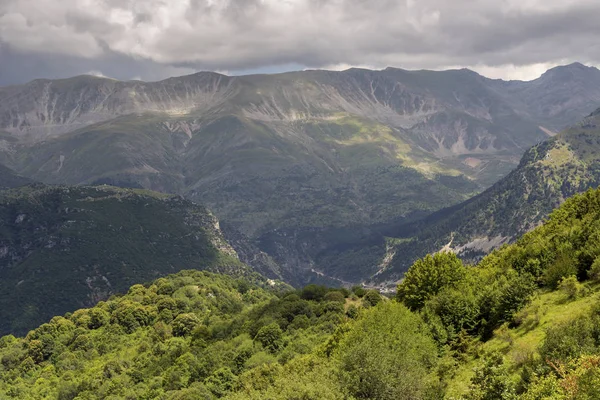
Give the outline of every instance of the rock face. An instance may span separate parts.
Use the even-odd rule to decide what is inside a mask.
[[[487,79],[469,70],[411,71],[389,68],[382,71],[355,69],[340,72],[310,71],[272,75],[229,77],[213,73],[201,73],[154,83],[117,81],[85,76],[56,81],[38,80],[26,85],[0,88],[0,161],[24,176],[48,183],[99,184],[144,188],[183,195],[206,205],[239,236],[249,240],[242,253],[248,260],[261,259],[262,267],[299,284],[313,277],[331,275],[336,279],[356,280],[378,269],[369,257],[341,257],[348,243],[367,238],[383,224],[409,222],[425,214],[462,201],[490,186],[514,168],[523,152],[594,109],[593,100],[600,98],[600,71],[580,65],[560,67],[531,82],[506,82]],[[346,259],[348,266],[329,266],[334,257]],[[254,257],[252,249],[268,253]]]
[[[25,85],[8,87],[0,89],[0,128],[28,140],[38,140],[58,135],[99,122],[106,121],[123,115],[151,113],[165,113],[169,115],[184,115],[193,110],[207,112],[219,106],[227,97],[230,78],[212,73],[204,73],[178,79],[171,79],[153,84],[142,82],[123,82],[89,76],[83,76],[62,80],[35,80]]]

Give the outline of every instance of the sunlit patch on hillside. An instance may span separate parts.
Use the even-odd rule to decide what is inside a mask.
[[[418,150],[413,149],[410,144],[397,136],[392,129],[387,126],[373,122],[342,114],[336,114],[329,120],[340,126],[340,138],[329,139],[338,145],[346,147],[368,145],[375,145],[380,149],[380,153],[385,156],[395,160],[400,161],[401,165],[414,169],[428,176],[432,176],[439,174],[454,176],[458,176],[462,173],[441,163],[441,160],[436,159],[425,153]]]
[[[568,148],[566,144],[561,144],[556,147],[550,150],[546,155],[544,159],[539,163],[545,166],[555,167],[559,167],[568,163],[576,159],[574,153]]]

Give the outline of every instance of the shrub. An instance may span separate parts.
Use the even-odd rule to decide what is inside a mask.
[[[356,305],[352,304],[347,308],[346,314],[349,318],[354,319],[355,319],[358,317],[359,311],[358,307]]]
[[[291,329],[305,329],[309,327],[310,326],[310,322],[309,318],[305,315],[299,315],[294,318],[294,319],[290,324],[288,328]]]
[[[326,301],[330,301],[344,303],[345,301],[345,297],[341,292],[337,291],[330,291],[324,296],[324,300]]]
[[[90,318],[88,326],[89,329],[97,329],[109,323],[110,319],[110,315],[105,311],[99,308],[95,307],[89,310],[89,318]]]
[[[140,327],[149,325],[152,321],[153,317],[148,309],[147,309],[140,304],[127,300],[120,303],[117,308],[112,314],[111,321],[118,324],[124,328],[127,333],[131,333]]]
[[[427,300],[438,293],[442,288],[453,285],[464,278],[466,274],[466,270],[461,261],[454,253],[446,252],[433,254],[416,261],[406,274],[403,281],[398,285],[397,292],[397,299],[413,310],[422,308]]]
[[[362,298],[365,295],[366,291],[363,287],[359,286],[354,286],[352,287],[352,291],[358,298]]]
[[[573,299],[577,298],[583,289],[583,285],[580,284],[575,275],[570,275],[572,276],[562,278],[558,286],[559,290],[566,295],[567,299]]]
[[[205,384],[208,389],[215,395],[219,397],[224,396],[227,392],[231,391],[237,379],[237,378],[229,368],[224,367],[215,371],[211,376],[206,379]]]
[[[427,302],[425,308],[438,316],[446,329],[451,335],[459,332],[464,329],[469,332],[475,332],[479,322],[480,310],[478,300],[470,286],[464,284],[464,287],[458,288],[445,288],[439,293]]]
[[[588,278],[595,282],[600,282],[600,257],[597,257],[592,264],[590,269],[588,272]]]
[[[578,270],[573,253],[572,244],[566,241],[557,252],[557,256],[554,262],[546,270],[543,277],[543,281],[546,286],[553,288],[557,288],[562,278],[578,274]]]
[[[348,394],[356,398],[382,400],[395,400],[424,398],[428,383],[428,374],[437,361],[437,348],[425,325],[419,316],[410,312],[404,305],[393,302],[386,302],[367,311],[341,340],[339,347],[340,377]]]
[[[370,307],[375,306],[381,302],[382,300],[380,293],[376,290],[367,290],[363,298],[363,303],[366,307]]]
[[[309,300],[321,301],[324,297],[328,290],[325,286],[316,285],[314,284],[310,284],[303,288],[301,294],[302,299]]]
[[[582,354],[596,354],[600,349],[600,317],[589,317],[581,317],[567,323],[555,325],[547,330],[544,342],[540,348],[540,353],[544,359],[551,360],[569,360],[577,357]]]
[[[467,397],[468,400],[487,400],[516,399],[516,382],[512,379],[508,368],[503,362],[502,354],[494,353],[484,359],[482,363],[475,370],[475,375],[471,381],[471,389]]]

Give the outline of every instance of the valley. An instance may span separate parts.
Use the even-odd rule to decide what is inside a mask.
[[[7,398],[121,398],[270,400],[363,398],[380,400],[439,399],[593,399],[600,388],[598,313],[600,270],[600,189],[593,189],[567,199],[543,224],[502,249],[483,258],[477,265],[465,265],[454,253],[444,252],[426,256],[414,263],[396,289],[394,298],[382,297],[376,290],[332,288],[311,284],[299,290],[272,282],[257,274],[231,276],[196,270],[182,271],[140,284],[95,305],[54,317],[20,337],[9,335],[0,338],[0,396]]]
[[[297,285],[328,278],[362,282],[388,266],[381,264],[386,257],[381,236],[400,237],[394,230],[450,205],[457,205],[488,188],[518,165],[521,155],[530,147],[549,138],[594,110],[600,102],[600,70],[577,64],[552,69],[533,82],[491,80],[468,70],[412,71],[390,68],[379,71],[355,69],[340,72],[316,71],[230,77],[213,73],[202,73],[150,83],[83,76],[64,80],[37,80],[25,85],[0,88],[0,161],[24,177],[49,184],[88,185],[106,184],[178,194],[208,207],[219,218],[245,262],[261,259],[259,270]]]

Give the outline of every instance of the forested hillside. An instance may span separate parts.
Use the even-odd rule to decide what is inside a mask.
[[[216,219],[204,208],[180,197],[141,190],[122,189],[105,186],[97,187],[70,187],[35,184],[0,192],[0,333],[24,333],[55,315],[92,305],[139,282],[145,282],[184,269],[208,269],[239,274],[250,273],[249,269],[238,260],[235,252],[223,238]]]
[[[188,271],[130,288],[126,295],[116,296],[89,309],[84,309],[54,318],[21,338],[6,336],[0,340],[0,397],[26,399],[123,399],[386,399],[598,399],[600,378],[600,190],[592,190],[572,198],[551,214],[549,221],[514,243],[490,254],[475,266],[464,265],[453,253],[437,253],[415,262],[400,285],[394,299],[382,298],[376,291],[333,289],[312,285],[296,291],[276,289],[263,280],[239,279],[198,271]]]
[[[504,243],[512,242],[545,220],[551,211],[562,203],[566,198],[600,185],[600,108],[577,124],[565,130],[556,136],[529,149],[523,157],[518,167],[506,177],[481,194],[459,205],[442,210],[414,223],[387,228],[384,234],[388,236],[389,252],[395,254],[386,271],[375,279],[387,279],[400,276],[411,264],[414,259],[443,248],[452,249],[467,259],[475,259]]]

